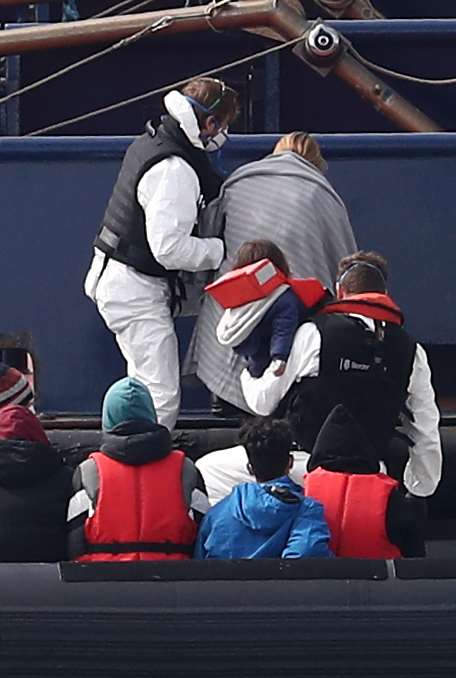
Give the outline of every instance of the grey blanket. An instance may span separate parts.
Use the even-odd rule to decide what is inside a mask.
[[[215,278],[232,268],[237,250],[243,242],[259,238],[273,240],[284,252],[294,277],[317,276],[327,287],[332,287],[340,258],[355,251],[357,247],[344,203],[325,178],[314,166],[292,152],[286,152],[280,155],[270,156],[239,168],[224,183],[220,195],[206,209],[199,234],[205,236],[223,234],[226,246],[226,256]],[[216,336],[216,328],[224,310],[207,295],[201,309],[187,358],[186,372],[194,372],[213,393],[236,406],[249,411],[242,394],[239,377],[245,363],[230,348],[219,345]]]

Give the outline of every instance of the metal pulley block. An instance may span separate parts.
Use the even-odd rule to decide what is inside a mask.
[[[293,49],[293,53],[321,75],[325,76],[329,74],[347,50],[348,44],[344,37],[332,27],[328,26],[319,18],[303,36],[303,40]]]

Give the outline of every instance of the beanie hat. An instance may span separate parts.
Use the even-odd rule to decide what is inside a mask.
[[[33,393],[30,385],[27,379],[20,371],[1,362],[0,363],[0,408],[9,405],[27,405],[33,398]]]
[[[104,432],[109,432],[119,425],[131,421],[144,421],[155,424],[157,421],[156,413],[153,401],[149,391],[146,386],[134,378],[126,377],[114,383],[107,391],[104,398],[102,412],[102,428]]]

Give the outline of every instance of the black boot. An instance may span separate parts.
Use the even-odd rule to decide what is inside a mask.
[[[243,417],[248,416],[248,414],[242,410],[222,399],[212,393],[210,398],[211,410],[212,415],[222,418],[239,419]]]

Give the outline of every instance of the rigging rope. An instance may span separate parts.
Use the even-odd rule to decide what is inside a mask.
[[[230,69],[300,42],[304,35],[272,47],[249,56],[209,70],[197,75],[180,80],[175,83],[145,93],[63,121],[29,133],[29,137],[50,131],[111,111],[147,98],[184,84],[196,77],[203,77]],[[188,18],[177,14],[176,16],[164,16],[130,36],[119,41],[108,47],[63,68],[41,79],[12,92],[0,98],[1,105],[20,95],[33,90],[106,55],[135,43],[146,35],[157,32],[169,26],[173,23]],[[361,64],[374,71],[393,78],[414,83],[436,86],[456,85],[456,78],[431,79],[405,74],[382,66],[371,61],[364,57],[348,42],[348,50]],[[219,0],[211,3],[200,13],[192,16],[205,17],[210,27],[215,30],[211,20],[216,10],[230,3],[230,0]],[[350,0],[330,0],[325,3],[341,4]],[[110,9],[112,10],[128,3],[124,0]],[[135,7],[145,4],[144,0]],[[156,0],[146,0],[147,4]]]
[[[303,40],[303,34],[293,39],[231,62],[199,73],[135,96],[72,118],[32,131],[24,136],[35,136],[64,127],[68,125],[95,117],[107,112],[109,112],[165,92],[183,86],[191,80],[202,77],[208,77],[241,65],[258,59],[278,51],[283,50]]]
[[[56,71],[38,80],[8,94],[0,98],[0,105],[5,103],[23,94],[31,91],[69,73],[110,53],[128,46],[144,37],[144,36],[158,31],[169,26],[170,24],[185,18],[184,16],[164,16],[151,24],[141,29],[131,36],[122,39],[116,43]],[[217,2],[213,2],[204,9],[201,13],[192,15],[195,17],[205,17],[210,27],[214,30],[211,22],[211,18],[215,11],[220,8],[229,4],[231,0],[218,0]]]
[[[318,4],[331,10],[340,12],[345,10],[349,8],[354,2],[354,0],[318,0]]]
[[[348,50],[361,64],[377,72],[390,77],[404,81],[433,86],[443,86],[456,84],[456,77],[446,78],[425,78],[402,73],[382,66],[375,63],[362,56],[353,46],[350,42],[349,45]]]
[[[87,64],[92,62],[105,55],[130,45],[150,33],[156,32],[170,25],[171,21],[171,17],[165,16],[137,32],[131,36],[123,39],[108,47],[63,68],[41,79],[12,92],[0,99],[0,105],[5,103],[27,92],[31,91]]]
[[[116,12],[116,10],[121,9],[134,2],[134,0],[123,0],[109,7],[102,11],[89,17],[89,19],[96,19],[104,17]],[[127,12],[132,10],[128,9],[127,8]],[[150,0],[151,2],[154,0]]]

